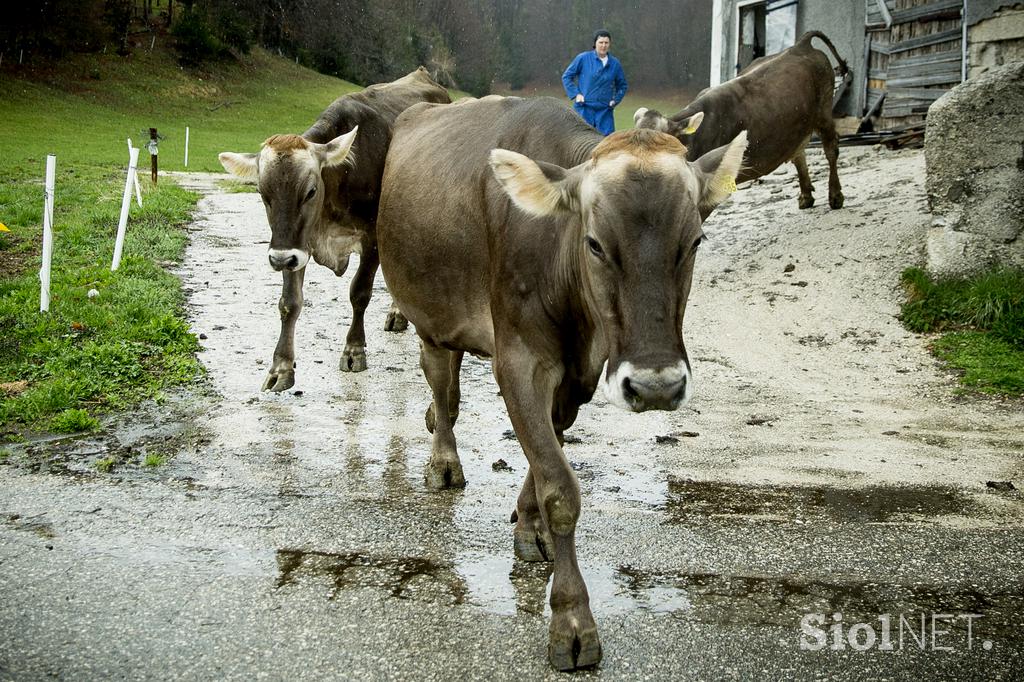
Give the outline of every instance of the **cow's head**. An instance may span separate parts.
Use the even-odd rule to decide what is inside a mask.
[[[587,307],[601,328],[609,352],[602,384],[610,401],[628,410],[675,409],[689,399],[693,384],[682,332],[683,318],[690,287],[697,248],[703,238],[701,215],[725,199],[733,190],[747,144],[745,130],[729,144],[688,163],[685,149],[674,137],[652,130],[635,130],[611,135],[596,147],[589,161],[568,170],[501,149],[491,151],[492,170],[514,203],[525,212],[538,216],[567,215],[572,267],[577,269]]]
[[[255,179],[265,207],[272,233],[269,251],[269,262],[275,270],[301,270],[308,262],[312,251],[308,243],[312,229],[320,218],[324,200],[324,170],[342,165],[353,166],[354,160],[350,152],[358,127],[325,144],[313,143],[297,135],[275,135],[266,140],[259,154],[224,152],[218,158],[226,170],[242,178]]]
[[[657,111],[641,107],[634,114],[634,124],[636,128],[651,129],[670,134],[680,140],[684,145],[688,145],[692,136],[700,126],[704,117],[704,112],[698,112],[689,117],[679,121],[668,118]]]

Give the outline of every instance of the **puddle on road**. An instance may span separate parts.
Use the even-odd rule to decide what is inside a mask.
[[[686,523],[696,518],[742,516],[782,521],[798,518],[827,518],[842,522],[894,522],[967,513],[974,506],[969,496],[953,488],[941,486],[910,486],[906,487],[874,486],[851,488],[801,486],[765,486],[682,479],[669,479],[666,510],[672,523]]]
[[[460,604],[465,601],[466,589],[465,582],[450,566],[424,557],[377,557],[362,553],[331,553],[307,550],[283,549],[277,551],[278,576],[276,585],[278,589],[309,579],[328,579],[331,584],[329,599],[333,599],[341,590],[355,588],[384,588],[392,597],[437,603]]]
[[[1024,607],[1024,585],[1015,585],[1002,592],[986,593],[972,589],[952,589],[931,585],[887,585],[863,581],[836,583],[791,576],[732,575],[675,571],[651,572],[628,566],[601,566],[585,563],[580,564],[597,617],[646,611],[709,624],[796,627],[806,613],[841,614],[846,622],[870,622],[885,614],[915,622],[925,613],[982,614],[973,625],[979,634],[1024,642],[1024,632],[1017,627],[1017,617]],[[552,564],[521,562],[510,557],[470,552],[457,557],[453,565],[423,557],[376,557],[361,553],[336,554],[299,550],[278,550],[277,589],[319,581],[327,583],[329,600],[345,589],[379,588],[395,598],[412,599],[445,606],[466,605],[505,617],[523,614],[548,617]],[[966,620],[950,624],[955,629],[966,629]]]
[[[841,614],[845,622],[870,622],[887,613],[897,619],[902,614],[915,623],[924,614],[982,614],[974,625],[977,632],[1014,641],[1024,641],[1024,632],[1019,628],[1018,617],[1024,605],[1024,584],[1009,585],[1005,591],[985,593],[974,589],[952,590],[933,585],[890,585],[863,581],[835,583],[792,577],[673,572],[651,573],[624,566],[618,569],[616,575],[628,594],[642,595],[652,590],[674,589],[686,593],[691,606],[682,613],[686,618],[710,624],[794,626],[807,613]],[[955,629],[966,630],[967,620],[958,620],[949,624]]]

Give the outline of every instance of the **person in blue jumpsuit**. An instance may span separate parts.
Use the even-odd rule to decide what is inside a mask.
[[[619,60],[609,54],[611,39],[610,33],[602,29],[594,33],[594,50],[578,54],[562,75],[562,80],[567,96],[573,101],[576,112],[588,123],[606,136],[614,131],[613,109],[621,102],[627,91],[627,84],[623,70]]]

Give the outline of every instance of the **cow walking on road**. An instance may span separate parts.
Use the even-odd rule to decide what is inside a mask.
[[[345,273],[352,253],[359,254],[359,265],[349,288],[353,315],[340,362],[340,370],[356,372],[366,370],[364,313],[370,299],[378,264],[376,220],[385,159],[397,115],[413,104],[422,102],[449,103],[448,93],[421,68],[392,83],[374,85],[336,99],[303,135],[275,135],[267,139],[259,153],[223,153],[218,156],[227,171],[244,178],[256,179],[271,229],[269,261],[272,268],[283,273],[283,288],[280,300],[281,330],[271,366],[262,390],[283,391],[295,384],[294,328],[303,304],[302,290],[306,266],[310,258],[334,271],[339,277]],[[384,329],[402,332],[408,323],[393,305]]]
[[[434,397],[425,420],[434,437],[425,481],[430,488],[466,485],[452,430],[459,411],[459,371],[464,352],[493,359],[493,370],[529,466],[515,512],[514,547],[518,557],[533,561],[554,560],[548,657],[555,668],[566,670],[596,665],[602,657],[598,634],[576,558],[575,529],[581,506],[579,484],[562,450],[563,434],[601,383],[610,401],[627,410],[676,409],[688,399],[693,383],[681,329],[697,248],[703,237],[701,216],[729,195],[747,147],[745,134],[689,163],[683,145],[671,136],[651,130],[620,132],[604,138],[557,100],[490,97],[446,106],[416,105],[399,117],[386,164],[378,227],[382,272],[397,303],[421,337],[421,364]]]
[[[692,160],[729,141],[742,130],[747,130],[749,142],[745,167],[737,178],[738,182],[755,179],[771,172],[784,163],[792,161],[796,168],[800,186],[799,209],[811,208],[815,202],[804,150],[813,132],[818,132],[829,166],[829,206],[834,209],[842,208],[844,200],[837,171],[838,139],[832,114],[835,72],[845,75],[849,69],[829,39],[821,32],[811,31],[806,33],[791,47],[777,54],[758,59],[736,78],[701,92],[696,99],[677,114],[667,117],[654,110],[639,108],[633,116],[637,127],[659,130],[676,136],[688,149],[688,158]],[[812,38],[819,38],[832,53],[839,65],[834,70],[826,54],[811,45]]]

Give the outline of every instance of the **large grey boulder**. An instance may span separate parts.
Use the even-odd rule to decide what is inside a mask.
[[[926,185],[933,222],[928,235],[928,269],[939,275],[965,274],[997,264],[1024,267],[1024,103],[1024,60],[995,68],[977,78],[966,81],[936,101],[928,110],[925,144],[927,175]]]

